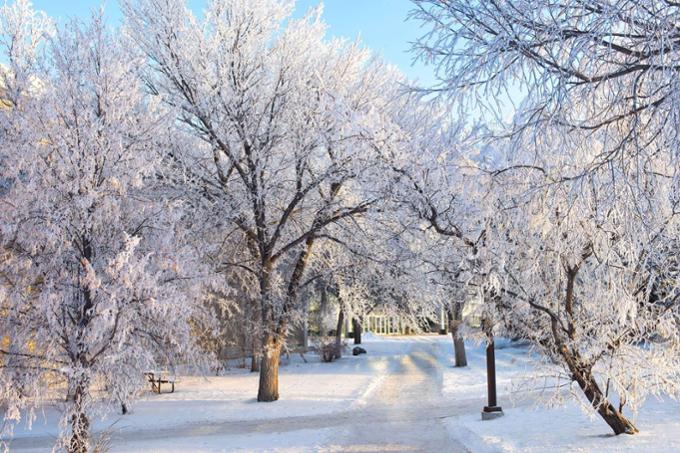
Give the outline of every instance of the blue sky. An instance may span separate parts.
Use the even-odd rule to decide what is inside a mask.
[[[405,20],[412,5],[410,0],[325,0],[324,5],[324,19],[329,25],[329,34],[353,39],[359,36],[364,44],[383,56],[386,60],[398,66],[409,78],[418,79],[421,84],[432,84],[434,80],[432,68],[420,63],[412,65],[412,54],[408,53],[409,42],[415,40],[421,33],[418,23]],[[113,24],[118,23],[121,18],[117,0],[33,0],[33,5],[59,21],[74,17],[87,17],[92,10],[104,3],[107,19]],[[308,8],[318,4],[320,0],[297,0],[295,16],[302,15]],[[189,4],[197,13],[202,10],[207,0],[189,0]]]

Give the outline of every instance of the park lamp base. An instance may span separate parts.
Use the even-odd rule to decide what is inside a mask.
[[[481,413],[482,419],[484,421],[488,420],[492,420],[500,417],[504,415],[501,406],[485,406]]]

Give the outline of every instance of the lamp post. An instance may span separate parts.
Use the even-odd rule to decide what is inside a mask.
[[[488,401],[488,405],[484,407],[481,414],[482,416],[482,420],[491,420],[503,416],[504,414],[501,407],[497,405],[496,381],[495,358],[495,352],[494,339],[490,323],[485,321],[488,340],[486,350],[487,379]]]

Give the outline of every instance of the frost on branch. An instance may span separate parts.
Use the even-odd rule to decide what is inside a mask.
[[[200,321],[201,314],[191,300],[201,268],[192,249],[184,246],[183,234],[175,234],[178,206],[164,201],[154,180],[162,145],[162,114],[153,99],[143,95],[136,71],[141,62],[126,52],[104,26],[101,17],[96,16],[87,24],[69,23],[46,42],[44,59],[35,51],[31,37],[37,39],[39,32],[25,36],[38,19],[24,1],[3,8],[3,32],[20,44],[29,43],[27,51],[7,53],[12,82],[28,75],[39,83],[10,108],[1,110],[2,122],[13,132],[2,136],[3,189],[0,195],[2,217],[0,270],[2,294],[0,329],[3,336],[0,351],[0,395],[7,422],[19,421],[22,409],[31,409],[46,400],[65,399],[59,446],[71,452],[83,452],[90,447],[89,428],[92,417],[131,400],[144,382],[143,372],[158,364],[171,367],[190,358],[193,340],[189,333],[189,320]],[[104,402],[94,401],[94,391],[104,396]]]
[[[551,360],[563,368],[565,375],[616,434],[637,432],[623,410],[635,409],[651,394],[678,395],[678,324],[677,273],[678,88],[677,6],[671,2],[597,2],[417,0],[413,17],[424,22],[427,32],[415,47],[420,56],[437,65],[439,82],[436,92],[461,107],[489,107],[499,114],[498,99],[519,99],[510,122],[492,131],[500,156],[495,164],[478,165],[480,178],[485,179],[487,199],[497,211],[488,221],[485,245],[480,251],[481,274],[489,283],[484,295],[510,333],[528,338]]]

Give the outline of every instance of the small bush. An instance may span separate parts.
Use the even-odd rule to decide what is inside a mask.
[[[334,361],[342,355],[340,355],[341,351],[335,344],[335,340],[331,341],[322,343],[320,351],[321,351],[321,358],[323,362],[329,363]]]

